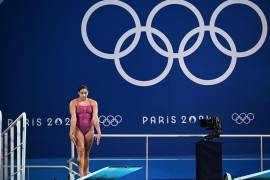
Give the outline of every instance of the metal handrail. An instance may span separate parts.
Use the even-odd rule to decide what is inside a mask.
[[[145,137],[155,138],[159,137],[160,138],[177,137],[181,137],[185,138],[190,137],[204,137],[208,134],[103,134],[100,136],[105,137],[119,137],[126,138],[124,137],[131,138],[143,138],[141,137],[147,138]],[[270,137],[270,134],[221,134],[220,137],[230,137],[234,138],[240,137],[238,138],[245,137],[257,137],[257,138],[262,136],[263,137]],[[96,135],[97,134],[93,135],[96,136]]]
[[[148,142],[149,138],[188,138],[193,137],[198,138],[202,138],[206,136],[206,134],[103,134],[102,137],[121,138],[145,138],[146,140],[146,159],[145,157],[146,163],[146,180],[148,180],[148,163],[149,159],[148,154]],[[263,157],[263,138],[270,138],[270,135],[268,134],[223,134],[219,136],[222,138],[260,138],[260,159],[259,157],[260,163],[261,171],[263,171],[263,161],[265,160]],[[72,165],[78,165],[72,161],[75,159],[75,154],[74,145],[75,144],[71,143],[71,158],[68,160],[69,164],[69,169],[72,170]],[[72,178],[72,174],[70,174],[71,180]]]
[[[194,137],[198,137],[200,138],[206,136],[203,134],[154,134],[105,134],[101,136],[104,137],[129,137],[134,138],[132,137],[138,138],[136,137],[142,138],[140,137],[160,138],[183,137],[181,138]],[[80,175],[69,167],[65,166],[47,165],[27,165],[25,166],[27,169],[36,168],[42,169],[45,168],[62,168],[66,170],[73,175],[79,176],[77,175]],[[246,138],[246,137],[257,138],[259,137],[266,138],[270,137],[270,135],[256,134],[250,135],[238,134],[232,135],[234,134],[225,134],[227,135],[222,135],[220,136],[226,138],[230,137],[239,138],[243,137]],[[225,158],[222,160],[261,160],[261,158],[248,158],[244,159],[234,158]],[[145,160],[149,161],[154,160],[165,160],[163,159],[165,158],[158,159],[160,158],[149,158],[147,155],[146,158],[136,159],[136,158],[131,160]],[[164,159],[166,160],[195,160],[195,158],[187,158],[183,159],[179,158],[175,158],[173,159]],[[120,159],[98,158],[93,158],[90,160],[119,160]],[[69,158],[68,162],[76,166],[77,164],[71,160],[75,158]],[[270,160],[269,158],[263,158],[263,160]],[[121,160],[126,160],[127,159],[123,158]]]
[[[5,129],[2,133],[3,136],[10,128],[15,126],[15,125],[20,119],[26,117],[26,113],[24,111],[13,123],[12,121],[12,125],[11,123],[8,128]],[[25,119],[26,119],[27,118],[25,118]]]
[[[26,128],[27,130],[26,121],[26,114],[24,111],[21,115],[2,132],[0,132],[1,140],[1,150],[0,148],[1,153],[0,153],[4,158],[5,156],[4,160],[5,164],[9,164],[8,163],[8,155],[10,155],[11,156],[10,161],[10,167],[11,165],[10,172],[11,177],[8,177],[8,170],[6,165],[4,167],[2,161],[1,162],[1,170],[2,170],[0,175],[4,175],[4,179],[8,179],[9,178],[14,179],[14,176],[17,175],[17,179],[24,180],[25,180],[25,168],[26,148]],[[18,171],[14,172],[14,151],[17,150],[17,170]],[[17,128],[17,143],[15,149],[14,146],[14,129],[15,125]],[[10,152],[8,152],[8,136],[10,130]],[[5,144],[3,144],[3,142],[2,135],[4,138]],[[5,150],[4,155],[4,157],[3,154],[3,150]],[[1,119],[2,121],[2,113],[1,115]],[[22,135],[21,132],[21,127],[22,129]],[[1,121],[1,126],[2,126],[2,122]],[[1,176],[2,180],[3,176]],[[4,169],[2,168],[5,167]]]
[[[103,161],[107,160],[112,161],[143,161],[147,159],[145,158],[92,158],[88,160],[95,161]],[[196,159],[194,158],[179,158],[176,157],[172,158],[148,158],[149,161],[164,161],[162,160],[168,161],[172,160],[173,161],[178,160],[189,161],[193,161]],[[227,161],[233,161],[237,160],[242,161],[257,161],[261,159],[259,158],[222,158],[222,160]],[[265,158],[262,160],[266,161],[270,161],[270,158]],[[78,166],[77,165],[74,161],[70,162],[76,166]]]

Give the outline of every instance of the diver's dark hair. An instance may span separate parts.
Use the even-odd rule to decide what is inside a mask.
[[[88,91],[89,91],[88,86],[84,84],[83,84],[78,87],[78,91],[82,91],[80,90],[85,89]]]

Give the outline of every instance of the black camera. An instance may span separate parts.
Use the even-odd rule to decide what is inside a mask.
[[[205,119],[201,119],[200,122],[200,126],[207,129],[208,130],[212,130],[212,133],[205,136],[204,139],[208,141],[213,140],[215,138],[219,138],[220,136],[222,127],[220,119],[217,117],[210,117],[212,118]]]

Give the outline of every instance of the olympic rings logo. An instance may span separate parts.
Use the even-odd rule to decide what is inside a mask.
[[[233,113],[231,117],[234,122],[235,120],[235,123],[240,124],[244,123],[245,124],[250,124],[253,119],[254,121],[255,117],[254,113],[249,113],[245,114],[247,113],[243,113],[237,114],[239,113]]]
[[[112,126],[115,127],[119,125],[122,121],[122,116],[120,115],[112,116],[114,115],[110,115],[106,116],[103,115],[99,116],[99,120],[101,124],[102,124],[106,127]]]
[[[150,86],[161,82],[169,73],[172,67],[174,58],[179,60],[180,67],[186,76],[192,81],[201,85],[214,85],[222,82],[230,76],[236,65],[237,58],[241,58],[249,56],[253,54],[259,50],[265,42],[267,35],[267,21],[265,16],[261,9],[254,3],[248,0],[228,0],[222,3],[216,8],[211,17],[209,25],[205,25],[203,17],[197,8],[192,4],[184,0],[166,0],[160,3],[153,8],[148,17],[145,26],[142,27],[138,16],[134,9],[126,3],[119,0],[103,0],[96,3],[89,8],[82,19],[81,29],[82,39],[89,50],[96,55],[105,59],[114,60],[115,65],[118,72],[125,80],[134,85],[141,86]],[[108,5],[116,5],[126,10],[132,17],[135,23],[135,27],[125,32],[119,39],[114,49],[114,53],[106,53],[96,49],[89,39],[87,32],[87,23],[92,14],[98,9]],[[215,26],[216,19],[221,11],[225,8],[234,4],[243,4],[253,9],[258,15],[261,21],[262,26],[262,30],[260,38],[254,46],[248,50],[241,52],[237,51],[235,44],[231,37],[223,30]],[[145,32],[148,40],[152,48],[158,53],[168,59],[167,65],[162,73],[156,77],[152,79],[144,81],[135,79],[127,74],[122,67],[119,59],[126,56],[134,50],[138,43],[142,32]],[[218,77],[213,79],[202,79],[192,74],[186,66],[184,58],[195,52],[199,47],[203,40],[205,31],[210,33],[211,38],[215,46],[223,53],[231,57],[231,62],[225,73]],[[169,5],[178,5],[183,6],[193,12],[197,19],[199,24],[200,25],[186,34],[180,43],[178,52],[173,52],[172,45],[166,35],[156,28],[152,27],[152,22],[159,10]],[[126,39],[133,34],[136,34],[132,42],[127,48],[122,51],[120,51],[123,44]],[[221,45],[216,36],[216,33],[220,34],[228,43],[230,47],[230,50]],[[153,38],[153,34],[157,35],[165,44],[167,50],[161,49]],[[197,34],[199,34],[197,39],[193,46],[186,50],[185,47],[190,38]]]

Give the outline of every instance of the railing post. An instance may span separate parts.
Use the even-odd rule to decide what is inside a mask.
[[[264,168],[263,167],[263,136],[260,136],[260,162],[261,170],[262,172]]]
[[[28,180],[30,179],[30,168],[27,168],[27,170],[28,176],[27,174]]]
[[[7,180],[8,180],[8,133],[7,131],[4,135],[4,179]]]
[[[14,127],[11,127],[10,132],[10,179],[13,180],[14,180]]]
[[[3,141],[2,134],[0,134],[0,138],[1,136],[0,141],[1,139],[0,146],[0,179],[3,179]]]
[[[73,172],[72,174],[73,166],[72,161],[75,157],[75,152],[74,148],[75,150],[74,144],[75,143],[71,142],[71,158],[69,162],[69,167],[70,171],[69,172],[70,180],[74,180],[75,178]]]
[[[23,145],[22,143],[22,180],[25,180],[25,172],[26,156],[26,138],[27,126],[26,119],[27,121],[26,117],[26,113],[23,113],[23,132],[22,137],[23,135],[22,139],[23,137],[22,141]]]
[[[21,129],[21,124],[19,120],[16,124],[17,126],[17,178],[18,180],[21,179],[21,133],[20,135]]]
[[[149,144],[148,140],[149,142],[149,138],[150,137],[146,136],[146,180],[148,180],[148,160],[149,156],[148,152],[149,154],[149,150],[148,147],[149,149],[148,142]]]

